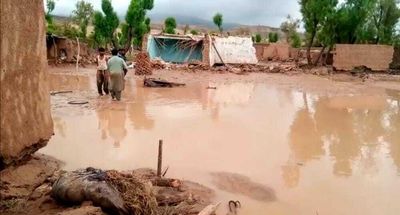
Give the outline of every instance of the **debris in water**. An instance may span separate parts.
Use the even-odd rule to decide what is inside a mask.
[[[83,104],[87,104],[90,102],[86,101],[79,100],[75,100],[73,101],[69,101],[68,104],[79,105]]]
[[[71,93],[74,91],[68,90],[66,91],[54,91],[50,93],[50,95],[54,95],[67,93]]]
[[[144,86],[147,87],[155,87],[153,88],[159,87],[164,88],[168,88],[184,86],[186,85],[182,83],[176,83],[163,80],[159,80],[152,78],[145,78],[144,81]]]

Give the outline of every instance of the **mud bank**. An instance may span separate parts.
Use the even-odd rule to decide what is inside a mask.
[[[0,172],[1,177],[0,192],[1,197],[0,214],[56,214],[65,215],[70,214],[83,215],[88,214],[92,215],[109,214],[188,214],[197,214],[210,204],[214,194],[213,190],[196,183],[183,180],[163,178],[157,177],[154,171],[150,169],[142,169],[120,172],[114,170],[106,171],[90,168],[68,172],[60,169],[61,162],[51,157],[40,154],[35,154],[19,165],[9,167]]]

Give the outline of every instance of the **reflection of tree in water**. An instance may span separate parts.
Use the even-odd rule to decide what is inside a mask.
[[[385,137],[384,139],[390,144],[390,154],[392,158],[394,163],[397,167],[398,172],[400,175],[400,92],[398,91],[387,91],[388,95],[391,97],[390,101],[392,102],[390,106],[390,110],[388,114],[389,129],[388,133]]]
[[[324,137],[329,139],[331,143],[329,147],[331,154],[335,159],[334,167],[333,168],[334,174],[341,175],[351,175],[352,173],[351,161],[359,155],[361,146],[361,143],[355,131],[353,121],[352,113],[346,108],[334,108],[329,106],[329,98],[322,98],[315,104],[316,111],[315,116],[317,128],[320,138]]]
[[[303,93],[303,97],[304,107],[298,111],[292,124],[290,129],[289,140],[289,145],[291,149],[293,158],[288,161],[288,165],[282,167],[282,176],[285,182],[288,187],[293,187],[297,186],[300,176],[300,169],[296,162],[306,162],[312,159],[314,159],[324,154],[323,143],[316,129],[315,122],[311,115],[307,98],[307,94]]]
[[[290,146],[295,157],[296,161],[306,162],[312,159],[320,156],[324,154],[323,143],[316,129],[315,121],[313,119],[309,110],[307,98],[305,92],[303,95],[304,107],[298,111],[291,127],[291,131],[289,136]]]
[[[323,145],[324,140],[328,141],[330,154],[334,159],[333,173],[337,175],[352,175],[352,163],[356,158],[360,157],[363,164],[368,168],[375,166],[375,156],[382,140],[389,142],[390,152],[396,166],[400,169],[400,122],[399,107],[395,101],[389,108],[381,109],[368,109],[368,107],[350,110],[346,105],[341,106],[331,106],[329,98],[321,98],[315,102],[315,113],[313,118],[308,108],[308,103],[306,95],[303,95],[304,107],[298,111],[291,127],[289,138],[292,154],[287,166],[282,168],[284,178],[288,186],[295,184],[292,180],[298,178],[298,167],[295,163],[299,161],[306,162],[324,154]],[[361,156],[361,150],[362,146],[365,150],[363,156]]]

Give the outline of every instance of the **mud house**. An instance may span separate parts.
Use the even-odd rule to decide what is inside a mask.
[[[227,37],[221,37],[205,35],[206,36],[174,35],[157,34],[159,35],[150,35],[146,37],[143,48],[148,52],[151,59],[160,59],[166,62],[175,63],[189,63],[194,61],[203,63],[204,64],[212,66],[216,64],[254,64],[258,63],[256,55],[256,51],[253,45],[251,38],[243,37],[235,37],[231,36]]]
[[[48,33],[46,36],[47,58],[49,63],[66,62],[75,62],[77,58],[78,54],[78,49],[80,58],[88,59],[92,56],[94,52],[90,49],[86,43],[80,42],[78,46],[78,41],[70,39],[66,37],[60,36],[54,34]]]

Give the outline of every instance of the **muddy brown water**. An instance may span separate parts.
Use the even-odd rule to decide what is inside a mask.
[[[76,95],[61,94],[52,96],[55,134],[47,146],[39,152],[51,155],[65,162],[65,169],[70,170],[90,166],[106,169],[126,170],[145,167],[156,168],[158,140],[164,139],[163,166],[170,166],[167,175],[199,182],[216,190],[216,201],[222,201],[218,214],[226,214],[228,200],[240,200],[242,207],[239,214],[318,214],[323,215],[354,214],[375,214],[398,215],[400,210],[400,91],[388,90],[378,95],[323,95],[309,91],[278,87],[271,84],[244,82],[215,83],[216,90],[206,89],[208,83],[193,83],[183,88],[157,89],[143,88],[141,82],[132,78],[128,79],[122,102],[113,102],[107,97],[98,98],[95,92],[95,77],[75,77],[60,75],[52,78],[60,89],[82,90]],[[83,107],[64,104],[72,97],[87,98],[91,105]]]

